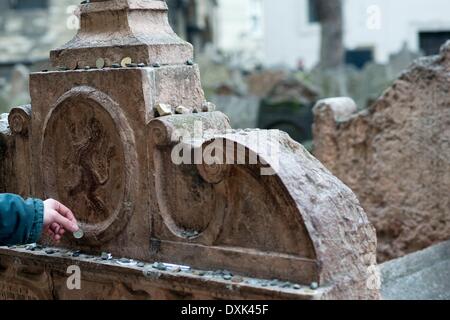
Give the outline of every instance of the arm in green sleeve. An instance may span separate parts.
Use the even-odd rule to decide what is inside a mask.
[[[0,245],[9,245],[33,243],[39,239],[41,235],[43,224],[43,212],[44,210],[43,201],[38,199],[29,199],[25,200],[18,195],[10,194],[0,194]]]

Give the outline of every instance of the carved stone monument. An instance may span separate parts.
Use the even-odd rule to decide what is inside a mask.
[[[164,1],[112,0],[96,1],[81,5],[81,28],[77,36],[65,46],[51,53],[51,59],[58,71],[33,73],[30,78],[32,106],[15,108],[9,116],[9,130],[3,126],[1,138],[7,151],[2,162],[2,176],[15,178],[2,181],[2,190],[45,198],[52,197],[62,201],[74,211],[85,233],[82,239],[66,239],[57,249],[34,246],[0,249],[0,297],[16,297],[76,299],[81,298],[223,298],[379,299],[379,279],[375,261],[376,239],[374,230],[352,191],[337,179],[300,145],[280,131],[246,130],[231,130],[228,118],[205,101],[200,82],[198,67],[192,61],[192,47],[174,34],[167,21],[167,7]],[[79,265],[83,272],[83,289],[71,291],[66,288],[66,270],[68,265]],[[204,154],[210,154],[215,161],[207,162]],[[190,161],[177,162],[177,154]]]

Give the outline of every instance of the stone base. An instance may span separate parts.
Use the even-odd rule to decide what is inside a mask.
[[[77,257],[72,256],[75,252],[58,248],[40,248],[30,251],[31,246],[10,247],[0,247],[0,299],[59,299],[66,300],[89,299],[134,299],[138,300],[145,299],[167,300],[178,299],[289,299],[312,300],[321,299],[327,295],[331,288],[324,287],[314,290],[307,287],[285,282],[241,277],[235,275],[229,279],[220,272],[193,270],[183,271],[173,270],[157,270],[147,263],[143,266],[135,261],[123,264],[120,259],[102,260],[101,257],[81,254]],[[81,290],[68,290],[67,281],[72,274],[67,272],[69,266],[79,266],[81,273]]]

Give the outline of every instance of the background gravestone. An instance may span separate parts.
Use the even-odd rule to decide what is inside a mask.
[[[450,98],[449,94],[450,80],[450,42],[442,47],[440,55],[419,59],[395,81],[393,85],[369,108],[358,113],[346,112],[342,113],[342,109],[354,110],[349,102],[341,106],[330,100],[318,102],[315,108],[314,142],[315,146],[315,155],[335,174],[355,191],[376,228],[379,242],[378,250],[381,261],[401,256],[427,247],[433,244],[450,238]]]

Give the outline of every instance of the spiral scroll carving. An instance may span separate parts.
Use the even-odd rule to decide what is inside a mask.
[[[11,111],[8,118],[9,126],[12,132],[17,135],[28,136],[30,123],[31,123],[31,105],[25,105],[27,106],[22,106],[14,108]]]

